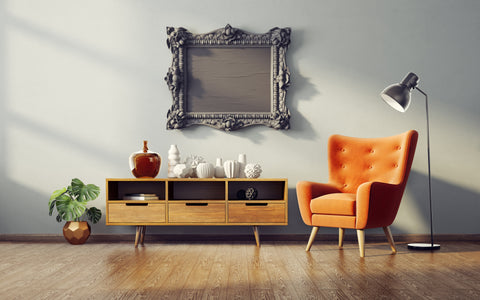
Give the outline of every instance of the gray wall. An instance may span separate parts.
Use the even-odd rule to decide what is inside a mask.
[[[369,137],[393,135],[413,128],[421,133],[410,181],[398,216],[392,228],[394,233],[428,233],[427,205],[427,165],[424,97],[416,91],[408,113],[400,114],[383,103],[378,94],[387,85],[399,81],[411,70],[419,75],[421,88],[428,93],[430,102],[431,140],[435,232],[446,234],[471,234],[480,232],[480,190],[478,170],[480,163],[480,90],[478,86],[480,75],[480,2],[475,0],[341,1],[300,0],[296,1],[234,1],[226,0],[204,1],[59,1],[0,1],[0,234],[41,234],[60,233],[61,225],[47,215],[47,202],[52,191],[67,185],[72,177],[102,186],[102,195],[93,203],[105,212],[104,182],[106,177],[131,177],[127,161],[129,154],[140,149],[144,138],[148,140],[152,150],[160,152],[164,159],[159,177],[166,177],[166,156],[170,144],[177,144],[183,157],[195,153],[214,163],[216,157],[235,159],[239,153],[246,153],[248,162],[259,162],[263,167],[263,177],[288,177],[290,191],[289,226],[262,229],[269,233],[305,233],[309,230],[301,221],[296,203],[295,184],[300,180],[326,181],[327,177],[326,145],[328,136],[335,133]],[[196,33],[204,33],[228,24],[252,32],[263,33],[276,26],[293,28],[288,56],[292,84],[287,96],[292,115],[290,131],[280,131],[259,126],[227,134],[204,126],[176,132],[165,130],[166,113],[171,104],[171,96],[163,79],[172,59],[166,44],[166,26],[183,26]],[[154,228],[150,231],[172,233],[249,233],[251,229],[226,227],[196,228]],[[94,233],[132,233],[133,227],[107,227],[103,223],[94,227]]]

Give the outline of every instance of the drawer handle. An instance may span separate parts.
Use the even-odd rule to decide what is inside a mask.
[[[245,203],[246,206],[268,206],[268,203]]]
[[[126,206],[148,206],[148,203],[125,203]]]
[[[185,203],[186,206],[208,206],[208,203]]]

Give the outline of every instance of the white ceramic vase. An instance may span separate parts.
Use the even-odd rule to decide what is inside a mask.
[[[214,166],[210,163],[199,163],[196,168],[196,173],[198,178],[211,178],[214,176],[215,170]]]
[[[216,160],[215,173],[215,177],[218,178],[225,178],[225,173],[223,164],[222,159],[223,158],[217,158]]]
[[[180,154],[177,145],[171,145],[168,152],[168,177],[171,178],[177,177],[173,170],[176,165],[180,163]]]
[[[238,177],[241,178],[246,178],[244,170],[247,163],[246,154],[239,154],[238,159],[239,168]]]
[[[233,160],[227,160],[226,162],[225,160],[224,166],[225,176],[228,178],[237,178],[238,176],[239,169],[239,165],[237,161]]]

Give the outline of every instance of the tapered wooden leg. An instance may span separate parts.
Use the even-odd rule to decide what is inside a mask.
[[[140,234],[141,228],[141,226],[137,226],[136,228],[135,243],[135,248],[137,248]]]
[[[339,248],[342,248],[343,247],[343,243],[345,230],[344,228],[339,228]]]
[[[364,257],[365,255],[365,235],[364,230],[357,230],[357,235],[359,247],[360,255],[360,257]]]
[[[259,231],[258,226],[253,226],[253,229],[256,242],[258,248],[260,245]]]
[[[383,229],[389,243],[393,253],[395,254],[397,251],[394,242],[393,237],[392,235],[389,227],[383,227]]]
[[[311,233],[306,249],[306,251],[310,251],[310,249],[314,241],[316,235],[318,231],[319,227],[315,227],[317,226],[313,227]]]
[[[142,245],[144,244],[144,240],[146,231],[146,226],[140,226],[142,227],[141,229],[140,240],[140,244]]]

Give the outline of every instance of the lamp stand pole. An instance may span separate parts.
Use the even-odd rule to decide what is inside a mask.
[[[427,150],[428,172],[429,198],[430,220],[430,243],[412,243],[408,244],[408,248],[414,250],[436,250],[440,249],[440,244],[434,244],[433,233],[433,222],[432,201],[431,182],[430,155],[430,151],[429,122],[428,99],[427,94],[417,87],[415,88],[425,96],[426,110],[427,132]]]

